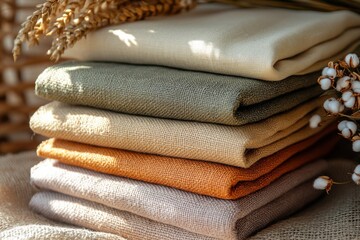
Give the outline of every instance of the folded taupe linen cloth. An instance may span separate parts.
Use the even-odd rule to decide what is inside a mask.
[[[168,187],[99,173],[67,165],[62,164],[54,160],[45,160],[33,168],[31,172],[31,183],[38,188],[60,192],[64,194],[87,200],[94,210],[100,206],[89,202],[96,202],[114,208],[132,213],[157,222],[170,225],[186,231],[178,230],[176,234],[184,235],[187,231],[217,238],[226,239],[236,239],[238,235],[246,236],[257,230],[258,223],[262,227],[273,220],[272,214],[274,213],[275,218],[299,208],[322,192],[314,192],[311,186],[304,188],[302,194],[297,194],[297,199],[289,198],[291,209],[286,205],[274,203],[270,206],[278,205],[277,211],[268,210],[271,214],[264,216],[262,220],[253,225],[248,225],[247,219],[259,209],[297,186],[318,175],[326,169],[327,165],[326,161],[319,160],[304,166],[280,178],[265,188],[238,200],[223,200],[183,191]],[[93,228],[97,225],[109,224],[109,220],[97,218],[97,214],[91,214],[92,210],[81,210],[77,213],[71,214],[77,209],[66,209],[67,204],[55,210],[57,204],[46,205],[45,196],[40,195],[32,200],[31,206],[46,216],[78,225]],[[136,229],[142,229],[139,234],[149,231],[152,226],[136,226]],[[130,230],[119,226],[121,232]],[[163,231],[155,230],[162,233],[167,231],[170,235],[170,230]],[[85,220],[94,219],[91,223]],[[238,233],[237,229],[241,229],[242,233]],[[116,215],[112,210],[109,214]],[[190,239],[180,237],[177,239]],[[265,210],[261,210],[262,215]]]
[[[360,32],[360,16],[349,11],[324,12],[280,9],[273,8],[243,9],[228,5],[212,4],[199,5],[195,10],[177,16],[152,18],[146,21],[141,21],[106,27],[89,34],[86,39],[81,40],[64,56],[85,60],[114,61],[141,64],[161,65],[224,74],[250,77],[267,80],[280,80],[292,75],[299,75],[318,70],[326,66],[328,61],[339,59],[352,50],[359,44]]]
[[[96,62],[67,62],[47,68],[38,78],[36,82],[36,94],[44,98],[70,104],[91,106],[125,113],[157,117],[217,123],[231,125],[240,125],[265,119],[273,115],[290,109],[320,94],[323,90],[318,86],[314,86],[320,73],[315,73],[302,76],[290,77],[286,80],[273,83],[259,80],[200,72],[187,71],[162,67],[132,65]]]
[[[42,192],[36,194],[31,200],[30,205],[33,209],[48,218],[99,231],[113,233],[130,239],[147,240],[155,240],[164,239],[172,240],[176,239],[187,240],[202,240],[219,239],[193,233],[165,224],[146,219],[130,213],[118,210],[96,203],[58,193],[50,192]],[[231,238],[222,238],[227,240],[234,239],[244,239],[254,232],[265,227],[269,223],[288,216],[302,208],[319,197],[322,194],[312,189],[312,182],[308,182],[286,193],[282,196],[265,206],[255,211],[243,219],[245,221],[236,225],[235,231],[238,231],[238,235]]]
[[[228,126],[213,124],[145,117],[118,113],[87,107],[70,105],[54,102],[39,108],[30,121],[31,129],[36,133],[52,137],[93,145],[168,156],[208,161],[241,167],[249,167],[261,158],[268,156],[292,144],[305,139],[316,133],[332,121],[327,122],[323,127],[311,130],[308,126],[309,118],[314,114],[313,110],[321,104],[321,100],[317,99],[302,105],[290,111],[256,123],[240,126]],[[323,110],[319,109],[319,114],[325,115]]]
[[[33,165],[37,164],[40,160],[33,151],[24,153],[0,157],[0,219],[0,239],[5,240],[20,240],[35,239],[39,240],[52,239],[82,239],[89,240],[96,239],[119,240],[124,239],[119,236],[107,233],[96,232],[51,221],[35,213],[29,209],[28,204],[34,192],[29,182],[30,178],[30,169]]]
[[[330,194],[309,208],[288,219],[286,219],[256,234],[251,240],[293,239],[302,240],[316,239],[320,240],[337,239],[341,240],[350,239],[359,239],[360,233],[360,207],[359,203],[360,195],[360,187],[351,182],[345,185],[335,185],[330,192]],[[334,181],[343,182],[351,181],[351,177],[346,173],[353,173],[355,166],[359,163],[354,160],[344,159],[335,159],[330,161],[329,175]]]

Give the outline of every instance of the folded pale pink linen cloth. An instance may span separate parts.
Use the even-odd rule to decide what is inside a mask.
[[[290,145],[305,139],[315,134],[332,122],[329,121],[321,127],[316,129],[309,129],[308,124],[309,118],[314,114],[314,110],[321,104],[321,100],[317,99],[306,103],[290,111],[257,123],[240,126],[228,126],[213,124],[155,118],[118,113],[82,106],[76,106],[53,102],[40,108],[32,117],[30,121],[31,129],[36,133],[46,136],[99,146],[122,149],[127,150],[168,156],[208,161],[229,165],[248,168],[261,158],[268,156]],[[322,109],[317,109],[318,114],[326,115]]]
[[[104,240],[124,240],[120,236],[112,234],[93,231],[49,220],[31,210],[28,206],[29,201],[35,192],[29,183],[30,179],[30,168],[41,161],[36,155],[34,151],[19,154],[7,155],[0,157],[0,240],[26,240],[31,239],[42,240],[46,240],[50,239],[55,240],[72,239],[91,240],[95,239]]]
[[[331,60],[339,59],[359,45],[360,31],[360,16],[349,11],[324,12],[270,8],[242,9],[229,5],[213,4],[198,5],[195,10],[175,16],[153,18],[146,21],[141,21],[106,27],[90,34],[67,52],[64,56],[84,60],[93,60],[169,66],[179,68],[256,78],[266,80],[280,80],[292,75],[300,75],[321,69]]]
[[[123,211],[117,210],[100,204],[54,192],[42,192],[36,194],[31,200],[30,205],[33,209],[48,218],[103,232],[113,233],[129,239],[150,240],[156,240],[165,239],[172,240],[176,239],[187,240],[202,240],[219,239],[189,232],[170,225],[157,222]],[[282,196],[252,213],[248,216],[244,218],[242,223],[237,224],[236,229],[238,232],[236,239],[240,240],[245,239],[254,232],[263,228],[270,223],[288,216],[302,208],[316,199],[321,195],[321,192],[312,189],[312,182],[308,182],[286,193]]]
[[[226,239],[236,239],[238,235],[246,236],[257,229],[257,224],[249,226],[247,219],[259,209],[297,186],[318,175],[326,169],[327,165],[326,161],[320,160],[311,163],[283,176],[265,188],[238,200],[223,200],[187,192],[164,186],[103,174],[80,168],[62,164],[54,160],[45,160],[33,168],[31,172],[31,183],[38,188],[54,191],[111,207],[119,210],[126,211],[151,220],[176,227],[183,230],[177,230],[181,237],[187,231],[211,237]],[[57,204],[44,206],[44,201],[35,197],[32,201],[31,206],[49,217],[82,226],[94,227],[108,224],[110,220],[103,221],[92,214],[89,208],[81,210],[77,213],[72,214],[76,209],[66,209],[66,204],[56,210]],[[272,213],[274,217],[291,211],[287,205],[273,203],[279,207],[279,212],[272,212],[268,210],[271,214],[264,216],[263,221],[256,223],[262,226],[272,221]],[[293,210],[307,203],[307,194],[315,197],[312,187],[308,186],[304,193],[297,195],[296,201],[291,203]],[[147,230],[141,230],[140,233],[151,231],[152,226],[136,226],[136,229],[151,228]],[[128,231],[129,226],[123,228],[119,226],[119,232]],[[87,203],[87,207],[98,208],[99,205]],[[87,219],[93,219],[91,223],[85,221]],[[112,209],[109,214],[116,215]],[[238,233],[237,229],[241,229],[242,233]],[[280,207],[286,207],[286,211]],[[125,220],[117,220],[120,222]]]

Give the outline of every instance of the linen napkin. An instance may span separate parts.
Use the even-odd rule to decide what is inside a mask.
[[[158,222],[210,237],[225,239],[237,239],[237,228],[254,231],[256,227],[239,227],[248,222],[242,219],[252,213],[301,184],[323,172],[327,166],[326,161],[320,159],[282,177],[267,187],[255,193],[235,201],[218,199],[191,193],[167,187],[124,178],[116,177],[62,164],[53,160],[47,160],[32,169],[31,178],[32,184],[39,188],[60,192],[64,194],[87,200],[82,208],[82,201],[78,200],[73,204],[69,201],[63,201],[70,198],[60,199],[52,203],[52,197],[47,193],[34,196],[30,204],[32,208],[48,217],[97,230],[106,231],[116,228],[109,225],[118,222],[119,231],[123,234],[126,230],[132,233],[145,235],[153,232],[171,234],[169,227],[163,231],[153,224]],[[155,221],[151,225],[138,223],[130,217],[125,216],[115,220],[118,214],[112,209],[106,208],[96,203],[120,210],[129,212]],[[306,195],[299,194],[292,206],[296,208],[306,203]],[[321,192],[316,191],[308,185],[306,192],[316,192],[318,197]],[[178,236],[183,240],[183,233],[177,231]]]
[[[265,187],[281,176],[325,155],[331,151],[332,147],[336,144],[338,137],[328,136],[317,144],[316,141],[325,133],[322,133],[291,146],[259,161],[251,167],[247,169],[240,168],[207,162],[164,157],[155,155],[143,154],[114,149],[103,148],[61,140],[51,139],[42,143],[38,148],[37,152],[40,157],[55,159],[63,163],[88,169],[95,171],[134,179],[167,186],[199,194],[225,199],[236,199],[245,196]]]
[[[129,65],[123,64],[95,62],[66,62],[49,68],[39,76],[36,82],[36,94],[41,97],[70,104],[83,105],[137,115],[144,115],[156,117],[188,120],[217,123],[231,125],[240,125],[265,119],[276,114],[290,109],[322,93],[321,87],[314,86],[320,73],[315,73],[302,76],[290,77],[284,81],[272,82],[200,72],[187,71],[162,67]]]
[[[147,20],[106,27],[89,34],[86,39],[81,40],[64,56],[84,60],[113,61],[141,64],[172,66],[178,68],[232,75],[249,77],[266,80],[280,80],[293,75],[300,75],[318,70],[327,65],[328,61],[342,58],[345,54],[354,50],[359,43],[360,33],[360,15],[349,11],[323,12],[269,8],[241,9],[234,6],[217,4],[204,4],[199,6],[194,10],[177,16],[152,18]]]
[[[31,118],[30,125],[34,132],[45,136],[105,147],[176,157],[208,161],[241,167],[249,167],[261,158],[268,156],[292,144],[302,140],[319,132],[322,128],[311,129],[307,126],[310,117],[314,114],[313,110],[321,104],[321,100],[314,100],[287,112],[257,123],[235,127],[204,123],[154,118],[123,114],[87,107],[70,105],[54,102],[40,108]],[[319,109],[319,114],[325,115],[324,111]]]
[[[188,240],[199,239],[203,240],[218,239],[194,233],[178,228],[143,218],[127,212],[121,211],[92,202],[57,193],[49,192],[36,193],[29,205],[36,211],[48,218],[99,231],[113,233],[130,239],[149,240],[167,239],[171,240],[176,239]],[[230,239],[243,239],[272,222],[290,215],[294,212],[302,208],[320,196],[322,192],[317,192],[312,188],[311,183],[306,183],[286,193],[282,196],[249,215],[244,218],[244,222],[237,224],[236,229],[238,233],[237,237]],[[222,238],[227,240],[230,238]]]
[[[42,240],[53,239],[57,240],[66,239],[78,239],[91,240],[95,239],[120,240],[124,239],[119,236],[108,233],[97,232],[64,224],[51,221],[35,213],[29,209],[28,204],[35,191],[31,187],[29,182],[30,178],[30,168],[40,161],[34,152],[25,152],[20,154],[7,155],[0,157],[0,197],[1,201],[0,208],[0,239],[5,240],[33,239]]]
[[[251,240],[290,239],[296,239],[300,240],[317,239],[321,240],[334,239],[357,239],[360,235],[360,231],[359,227],[360,221],[360,207],[359,203],[360,195],[360,187],[352,183],[342,185],[334,185],[329,195],[314,205],[290,218],[284,220],[265,229],[254,236]],[[329,171],[328,175],[332,177],[334,181],[343,182],[350,181],[350,176],[346,173],[352,173],[355,167],[358,162],[352,159],[332,159],[329,163]]]

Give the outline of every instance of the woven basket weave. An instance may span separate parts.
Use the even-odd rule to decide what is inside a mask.
[[[0,100],[0,154],[25,150],[34,149],[41,140],[34,136],[28,126],[29,117],[39,105],[43,104],[43,101],[34,96],[33,91],[36,77],[49,63],[48,57],[43,53],[46,51],[38,48],[30,49],[24,49],[24,53],[20,59],[14,64],[11,51],[13,40],[22,21],[35,9],[35,5],[39,3],[39,0],[1,0],[0,3]]]

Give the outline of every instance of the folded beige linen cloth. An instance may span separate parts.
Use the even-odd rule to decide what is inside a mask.
[[[308,127],[309,118],[314,114],[313,110],[321,104],[321,100],[317,99],[306,103],[288,112],[278,115],[257,123],[240,126],[228,126],[213,124],[174,120],[145,117],[118,113],[87,107],[70,105],[54,102],[39,108],[30,121],[31,129],[36,133],[51,137],[100,146],[154,154],[215,162],[240,167],[249,167],[261,158],[268,156],[292,144],[300,141],[320,131],[326,124],[322,128],[312,129]],[[322,110],[318,109],[319,114],[325,114]],[[327,124],[332,123],[328,120]]]
[[[304,182],[318,175],[327,168],[327,161],[319,160],[308,164],[280,178],[265,188],[236,201],[219,199],[187,192],[168,187],[99,173],[80,168],[62,164],[54,160],[45,160],[33,168],[31,172],[31,183],[38,188],[50,190],[90,201],[86,206],[96,209],[99,205],[89,203],[94,202],[125,211],[162,223],[167,224],[186,230],[182,231],[178,230],[176,234],[183,234],[187,231],[196,233],[211,237],[226,239],[237,239],[238,229],[245,232],[239,234],[244,236],[258,230],[256,226],[248,225],[245,219],[262,207]],[[76,209],[66,209],[67,203],[63,204],[57,208],[57,204],[48,205],[42,199],[50,198],[42,195],[33,199],[30,205],[38,211],[49,217],[93,229],[97,225],[109,224],[110,220],[97,218],[98,214],[92,214],[90,210],[86,208],[75,213]],[[315,193],[311,186],[307,185],[307,189],[303,189],[305,195],[295,193],[297,197],[296,201],[291,203],[292,210],[297,209],[322,192]],[[137,230],[128,229],[118,225],[120,232],[129,231],[133,232],[143,228],[138,234],[144,234],[154,226],[136,226]],[[264,221],[259,221],[258,224],[264,225],[273,220],[272,215],[264,216]],[[287,213],[290,209],[281,209],[282,204],[274,204],[278,206],[279,212],[273,213],[282,215]],[[107,209],[108,214],[116,215],[113,210]],[[170,235],[170,230],[157,231],[161,233],[166,232]],[[288,198],[290,202],[295,199]],[[94,229],[105,231],[104,229]]]
[[[360,31],[360,16],[349,11],[324,12],[280,9],[272,8],[242,9],[230,5],[210,4],[199,5],[195,10],[177,16],[152,18],[146,21],[141,21],[103,28],[90,34],[76,44],[74,48],[69,50],[65,56],[85,60],[114,61],[140,64],[163,65],[186,69],[249,77],[266,80],[280,80],[292,75],[300,75],[320,69],[327,65],[327,61],[339,59],[359,45]]]
[[[255,240],[290,239],[304,240],[315,239],[321,240],[336,239],[359,239],[360,233],[360,207],[359,203],[360,195],[360,187],[352,183],[344,185],[333,186],[330,194],[309,208],[288,219],[286,219],[260,232],[250,239]],[[334,159],[330,161],[329,174],[335,181],[342,182],[347,182],[352,178],[346,173],[352,173],[355,167],[358,162],[354,160],[344,159]]]
[[[124,239],[119,236],[108,233],[97,232],[51,221],[35,213],[29,209],[28,204],[34,192],[29,182],[30,178],[30,169],[33,165],[37,164],[40,160],[33,151],[15,155],[7,155],[0,158],[0,198],[1,202],[0,207],[0,239],[5,240],[20,240],[35,239],[39,240],[52,239],[83,239],[87,240],[98,239],[119,240]]]
[[[126,113],[138,115],[216,123],[231,125],[240,125],[265,119],[276,114],[290,109],[322,93],[321,87],[314,86],[320,73],[315,73],[302,76],[294,76],[280,82],[269,82],[252,79],[199,72],[187,71],[162,67],[132,65],[96,62],[66,62],[49,68],[39,76],[36,82],[36,94],[44,98],[70,104],[83,105]]]

